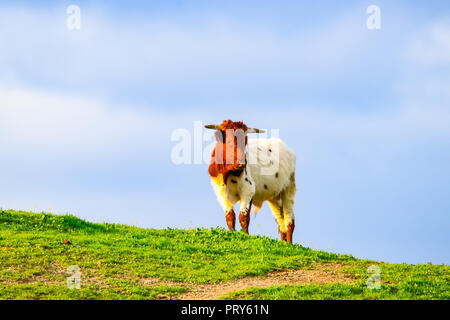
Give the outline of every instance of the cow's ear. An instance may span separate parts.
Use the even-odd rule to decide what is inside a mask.
[[[224,140],[222,131],[217,130],[217,131],[214,132],[214,134],[216,141],[223,143]]]

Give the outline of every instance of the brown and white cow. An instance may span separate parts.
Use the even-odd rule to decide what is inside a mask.
[[[211,178],[211,182],[219,202],[225,213],[227,225],[230,230],[235,230],[235,219],[234,204],[239,201],[240,205],[239,221],[242,229],[248,234],[250,219],[250,211],[253,204],[255,213],[259,210],[264,202],[268,202],[278,225],[278,231],[282,239],[291,243],[295,224],[293,208],[296,190],[295,179],[295,171],[296,155],[279,139],[248,139],[246,134],[265,132],[261,130],[247,127],[242,121],[236,122],[225,120],[219,125],[207,125],[206,128],[215,130],[216,144],[213,151],[208,171]]]

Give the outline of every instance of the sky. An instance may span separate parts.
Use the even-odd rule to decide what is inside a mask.
[[[308,247],[385,262],[450,264],[450,3],[446,1],[370,1],[208,1],[141,1],[114,3],[103,1],[0,1],[0,208],[8,209],[70,213],[90,221],[132,224],[148,228],[169,228],[226,227],[224,215],[213,193],[207,172],[208,159],[199,164],[174,164],[171,155],[176,143],[171,136],[178,130],[187,130],[193,139],[195,122],[218,123],[225,119],[242,120],[252,127],[279,130],[279,136],[297,155],[296,171],[297,191],[295,207],[296,225],[294,241]],[[277,226],[266,203],[256,216],[251,216],[250,233],[277,238]],[[368,29],[366,23],[370,15],[366,11],[371,4],[380,7],[381,29]],[[67,8],[74,3],[80,10],[80,29],[69,29]],[[205,139],[191,143],[207,151],[212,141],[204,129]]]

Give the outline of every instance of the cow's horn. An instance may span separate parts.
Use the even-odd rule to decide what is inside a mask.
[[[218,125],[214,125],[215,124],[211,125],[205,125],[205,128],[215,130],[220,130],[220,126]]]
[[[259,129],[255,128],[248,128],[247,133],[264,133],[267,131]]]

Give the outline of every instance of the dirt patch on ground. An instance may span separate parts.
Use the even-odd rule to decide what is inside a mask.
[[[338,271],[344,266],[336,264],[323,264],[316,265],[314,270],[293,270],[274,272],[269,273],[261,277],[249,277],[218,284],[194,284],[188,285],[189,291],[177,297],[176,299],[187,300],[212,300],[220,298],[230,292],[244,290],[252,287],[261,288],[272,286],[295,285],[317,283],[325,284],[332,283],[342,283],[349,284],[354,282],[354,279]]]
[[[291,270],[277,271],[269,273],[264,276],[253,276],[216,284],[197,284],[189,282],[180,282],[163,280],[156,278],[139,278],[133,275],[116,274],[114,278],[136,282],[139,286],[154,287],[163,285],[170,286],[182,286],[186,287],[190,290],[176,297],[171,297],[172,299],[183,300],[212,300],[220,298],[230,292],[248,289],[252,287],[261,288],[272,286],[292,285],[296,285],[316,283],[322,284],[335,283],[351,284],[356,280],[351,276],[339,271],[345,265],[335,264],[317,264],[312,266],[312,269],[302,270]],[[47,284],[64,285],[68,275],[67,268],[54,262],[49,265],[49,273],[54,275],[51,280],[45,275],[35,275],[29,278],[21,280],[0,280],[0,283],[9,285],[14,284],[33,284],[37,282],[42,282]],[[82,273],[82,285],[96,284],[100,287],[113,287],[107,283],[104,276],[90,270]]]

